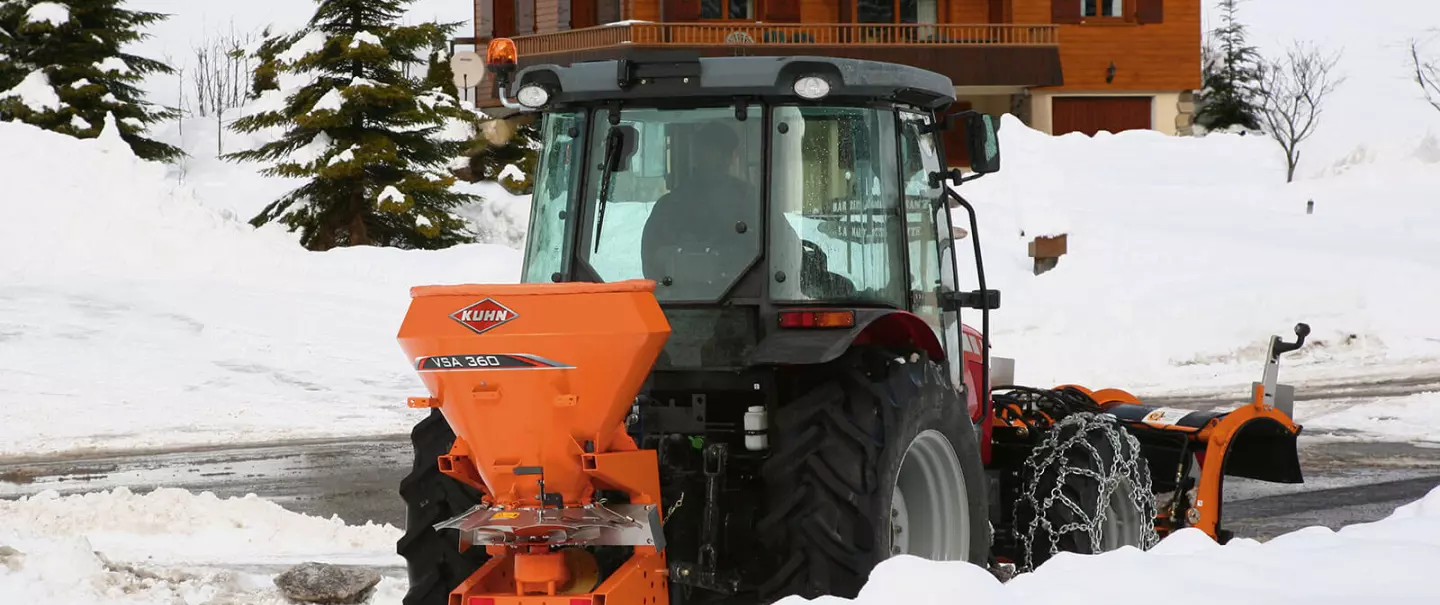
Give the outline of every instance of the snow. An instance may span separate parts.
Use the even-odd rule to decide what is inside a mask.
[[[273,577],[292,564],[306,561],[391,567],[404,565],[393,551],[401,531],[389,525],[348,525],[338,518],[325,519],[294,513],[257,497],[223,498],[175,489],[159,489],[143,495],[122,489],[62,497],[51,491],[13,501],[0,501],[0,543],[17,553],[0,556],[0,592],[12,601],[43,605],[95,602],[144,604],[244,602],[265,605],[286,603],[273,585]],[[905,555],[890,558],[876,567],[855,600],[825,596],[813,602],[829,605],[950,604],[959,595],[973,603],[1108,605],[1149,604],[1161,593],[1176,604],[1301,605],[1377,602],[1420,605],[1434,601],[1431,571],[1440,565],[1440,490],[1439,486],[1424,497],[1396,508],[1386,519],[1339,528],[1310,527],[1261,542],[1238,537],[1222,547],[1194,528],[1177,531],[1147,552],[1128,547],[1098,555],[1061,554],[1003,584],[977,565],[959,562],[936,562]],[[372,605],[399,605],[408,584],[403,573],[390,572],[366,602]],[[792,595],[776,605],[800,605],[811,601]]]
[[[325,154],[333,143],[333,139],[326,133],[322,131],[313,137],[309,143],[299,148],[288,157],[293,161],[300,164],[312,162]]]
[[[0,93],[0,99],[11,97],[18,97],[25,106],[35,112],[56,111],[62,109],[62,103],[58,95],[51,86],[47,75],[41,69],[31,72],[18,84],[14,88]]]
[[[342,108],[345,100],[339,89],[331,89],[316,102],[311,111],[313,112],[328,111],[339,112]]]
[[[292,44],[284,52],[277,54],[277,59],[284,63],[295,63],[311,53],[317,52],[323,49],[327,41],[326,35],[319,31],[310,31]]]
[[[327,164],[331,166],[341,163],[347,163],[354,160],[354,149],[352,146],[337,154],[330,159]]]
[[[78,130],[89,130],[93,126],[80,115],[76,115],[73,115],[70,122],[72,127]]]
[[[531,196],[518,196],[511,194],[496,182],[485,182],[469,183],[459,180],[454,188],[459,191],[479,196],[482,201],[458,209],[456,214],[467,220],[471,231],[477,233],[482,242],[509,246],[517,249],[524,245],[531,204]]]
[[[1063,553],[1033,571],[1004,583],[969,563],[934,562],[903,555],[879,564],[856,599],[824,598],[814,600],[828,605],[953,604],[957,594],[976,604],[1010,604],[1137,605],[1154,603],[1157,594],[1178,605],[1231,604],[1273,605],[1354,604],[1358,602],[1384,602],[1388,604],[1427,604],[1433,602],[1434,582],[1430,571],[1440,564],[1440,487],[1422,499],[1397,509],[1388,519],[1345,527],[1337,532],[1314,526],[1261,543],[1241,538],[1221,546],[1195,529],[1180,530],[1145,553],[1129,547],[1100,555],[1086,556]],[[794,596],[778,601],[778,605],[802,605],[807,600]]]
[[[1423,153],[1385,163],[1356,165],[1343,173],[1285,185],[1282,160],[1271,142],[1254,136],[1212,135],[1201,139],[1168,137],[1152,132],[1051,137],[1029,129],[1008,115],[1001,127],[1003,171],[958,187],[978,210],[989,287],[1003,290],[1003,307],[992,313],[994,355],[1017,358],[1016,381],[1022,384],[1049,385],[1076,382],[1096,387],[1112,386],[1152,393],[1230,392],[1243,399],[1250,381],[1259,379],[1266,342],[1272,333],[1290,338],[1292,325],[1303,320],[1315,330],[1306,348],[1283,359],[1280,379],[1303,389],[1307,380],[1421,371],[1440,358],[1440,319],[1427,311],[1440,292],[1440,242],[1425,230],[1440,218],[1432,193],[1440,188],[1440,167]],[[1068,252],[1051,272],[1033,276],[1026,245],[1038,234],[1068,233]],[[961,240],[959,266],[974,288],[970,239]],[[969,228],[963,211],[955,211],[956,222]],[[1305,214],[1306,201],[1315,200],[1314,215]],[[978,325],[979,315],[969,312],[967,322]]]
[[[70,21],[70,12],[67,6],[53,2],[40,2],[31,6],[25,16],[25,20],[31,23],[47,23],[53,26],[60,26]]]
[[[74,89],[78,89],[82,88],[91,84],[89,80],[83,78],[71,83],[70,87]]]
[[[406,196],[393,186],[386,186],[382,191],[377,198],[377,201],[381,203],[391,202],[396,203],[403,203]]]
[[[877,566],[855,600],[825,597],[813,602],[835,605],[854,603],[858,605],[944,605],[956,602],[956,595],[963,595],[964,602],[998,604],[1142,605],[1162,601],[1183,605],[1233,604],[1238,605],[1302,605],[1355,603],[1420,604],[1435,602],[1433,571],[1440,562],[1440,491],[1439,487],[1420,500],[1405,505],[1383,520],[1353,525],[1334,531],[1320,526],[1303,529],[1261,543],[1248,539],[1235,539],[1222,547],[1194,528],[1178,531],[1147,552],[1128,547],[1098,555],[1060,554],[1033,571],[1003,584],[976,565],[954,562],[935,562],[908,556],[893,557]],[[793,596],[778,601],[776,605],[799,605],[809,601]]]
[[[294,185],[254,175],[255,165],[235,165],[197,156],[184,186],[163,165],[136,160],[119,140],[111,118],[99,139],[81,140],[18,123],[0,123],[0,180],[8,187],[0,205],[0,323],[0,456],[265,441],[280,439],[406,433],[419,416],[403,402],[424,390],[393,338],[408,306],[410,286],[428,283],[513,282],[518,278],[519,252],[507,246],[478,244],[431,252],[363,247],[318,253],[304,251],[281,225],[253,228],[233,209],[261,207]],[[86,165],[86,179],[66,178],[65,169]],[[203,204],[196,192],[212,194]]]
[[[126,74],[130,73],[130,68],[121,58],[113,56],[105,59],[95,65],[96,68],[103,72],[115,72],[121,74]]]
[[[163,488],[143,495],[122,489],[62,497],[51,491],[13,501],[0,501],[0,543],[20,553],[0,560],[0,592],[6,602],[51,605],[91,602],[155,605],[225,602],[282,605],[287,602],[272,582],[273,576],[290,565],[307,561],[378,566],[404,565],[393,551],[401,532],[390,525],[347,525],[338,518],[327,519],[288,512],[275,503],[252,496],[220,499],[211,494]],[[404,593],[405,577],[391,574],[384,578],[369,603],[398,603]]]
[[[1432,391],[1378,400],[1349,399],[1313,402],[1305,401],[1297,403],[1297,414],[1303,418],[1306,432],[1317,434],[1330,441],[1377,441],[1435,443],[1440,442],[1440,393]]]
[[[501,170],[498,181],[503,181],[507,179],[513,179],[518,181],[522,181],[526,179],[526,175],[518,167],[513,164],[508,164]]]
[[[349,48],[358,48],[363,44],[375,46],[381,46],[382,42],[378,36],[370,32],[362,31],[354,36]]]
[[[1408,39],[1431,37],[1440,21],[1440,3],[1429,0],[1391,0],[1383,11],[1350,11],[1348,0],[1266,0],[1262,2],[1241,2],[1238,17],[1248,26],[1248,40],[1267,56],[1281,56],[1292,40],[1311,40],[1328,50],[1343,52],[1335,72],[1347,79],[1326,103],[1318,131],[1304,149],[1299,174],[1306,177],[1320,173],[1358,149],[1384,149],[1404,156],[1428,133],[1440,134],[1440,113],[1424,102],[1408,64]],[[1218,0],[1206,0],[1203,26],[1207,31],[1219,24]]]

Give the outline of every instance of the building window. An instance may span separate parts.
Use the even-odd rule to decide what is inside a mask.
[[[862,23],[937,23],[938,4],[937,0],[855,0],[857,22]]]
[[[700,18],[716,20],[750,20],[754,18],[752,7],[755,0],[700,0]]]
[[[1123,0],[1079,0],[1081,3],[1081,13],[1082,17],[1123,17]]]

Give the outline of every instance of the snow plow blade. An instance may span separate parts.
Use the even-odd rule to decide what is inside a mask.
[[[1229,411],[1200,411],[1144,405],[1115,391],[1101,391],[1091,394],[1103,408],[1123,423],[1137,439],[1150,466],[1153,486],[1157,494],[1157,530],[1162,536],[1182,527],[1197,527],[1223,544],[1233,535],[1221,527],[1224,476],[1240,477],[1269,482],[1294,484],[1303,482],[1297,447],[1298,436],[1302,428],[1284,411],[1258,403],[1251,403]]]
[[[1080,387],[1094,402],[1125,425],[1136,438],[1150,466],[1153,489],[1157,495],[1156,531],[1162,536],[1185,527],[1197,527],[1223,545],[1234,535],[1222,527],[1223,485],[1226,475],[1276,483],[1304,483],[1296,445],[1302,426],[1293,421],[1293,387],[1278,383],[1279,356],[1301,348],[1311,328],[1305,323],[1295,325],[1296,341],[1290,342],[1271,336],[1261,381],[1252,384],[1251,403],[1227,411],[1207,411],[1147,406],[1129,393],[1115,388],[1091,392]]]
[[[615,283],[432,286],[412,288],[412,302],[397,338],[431,395],[411,400],[411,407],[438,407],[457,437],[450,453],[438,459],[440,471],[484,492],[483,503],[435,527],[458,530],[461,549],[484,545],[493,557],[450,594],[450,604],[541,605],[565,594],[570,604],[602,602],[608,595],[624,602],[667,603],[658,469],[654,450],[639,451],[622,423],[671,330],[653,294],[654,282],[639,280]],[[601,585],[593,557],[581,546],[634,546],[633,555]],[[621,494],[624,502],[606,502]]]

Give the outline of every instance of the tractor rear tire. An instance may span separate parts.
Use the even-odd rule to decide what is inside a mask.
[[[975,427],[970,421],[964,397],[952,386],[940,366],[919,353],[914,355],[857,346],[840,359],[815,369],[800,397],[781,403],[772,415],[774,446],[761,471],[767,492],[766,512],[756,528],[774,563],[773,575],[759,587],[759,597],[769,602],[795,594],[810,599],[824,596],[855,597],[876,565],[895,554],[913,554],[924,558],[968,561],[984,566],[989,554],[990,535],[986,512],[986,484]],[[916,522],[913,529],[896,520],[903,518]],[[910,497],[895,498],[909,489]]]
[[[1041,444],[1032,451],[1020,473],[1021,489],[1015,507],[1015,528],[1023,558],[1022,569],[1032,570],[1059,552],[1096,554],[1130,546],[1146,550],[1159,541],[1154,526],[1156,507],[1149,467],[1137,440],[1110,415],[1079,412],[1066,417],[1047,431]]]
[[[462,553],[459,549],[458,537],[452,531],[442,534],[433,528],[434,524],[453,518],[481,502],[481,492],[440,472],[437,457],[448,453],[455,439],[454,433],[438,409],[433,409],[430,416],[416,424],[411,433],[414,455],[412,472],[401,481],[399,492],[407,508],[406,532],[397,543],[397,553],[406,560],[410,588],[402,601],[404,605],[448,605],[448,593],[483,565],[489,557],[483,547],[473,547]]]

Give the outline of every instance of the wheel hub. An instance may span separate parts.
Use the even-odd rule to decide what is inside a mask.
[[[949,440],[939,431],[931,429],[922,432],[913,439],[906,450],[894,485],[890,515],[891,553],[911,555],[931,560],[968,560],[970,539],[970,516],[968,492],[959,458]]]
[[[1128,479],[1121,478],[1105,505],[1104,518],[1101,524],[1100,544],[1103,552],[1108,552],[1124,546],[1140,547],[1142,540],[1142,521],[1134,501],[1134,487]]]

